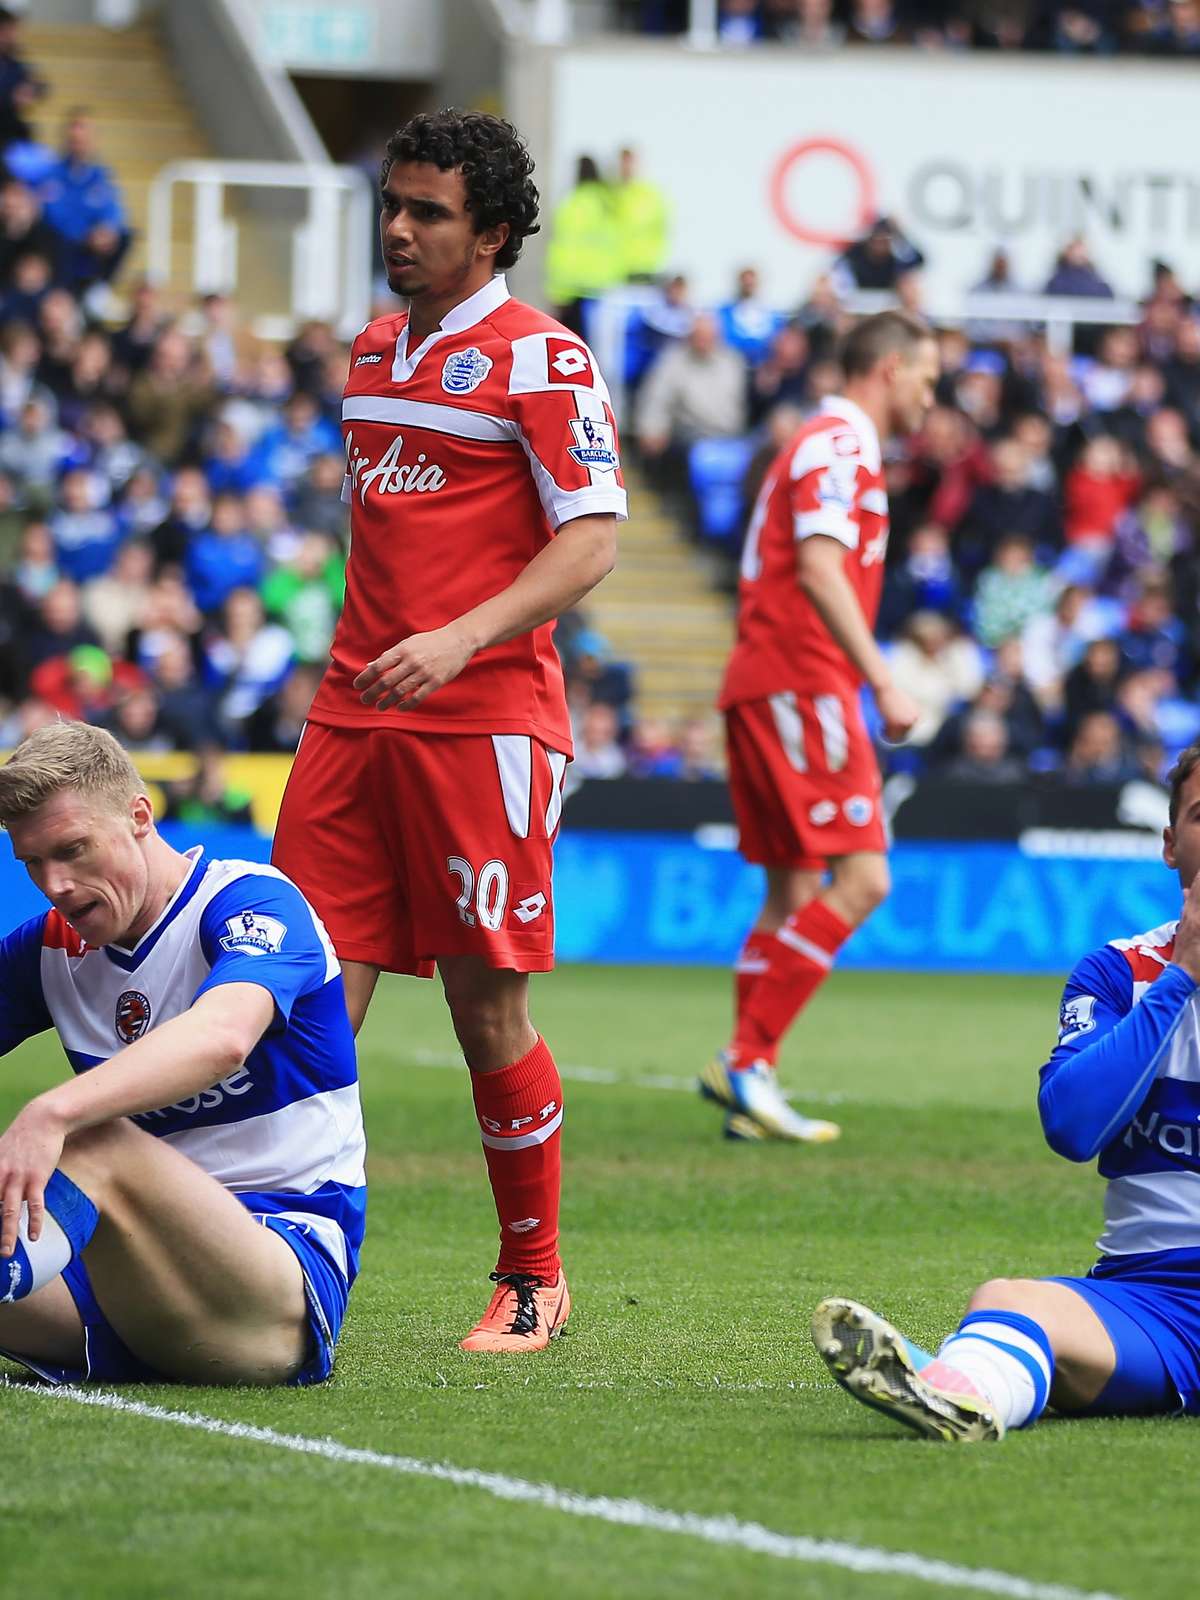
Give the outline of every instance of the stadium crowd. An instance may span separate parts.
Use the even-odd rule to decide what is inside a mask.
[[[1194,56],[1200,53],[1200,5],[1194,0],[1020,0],[984,3],[980,0],[720,0],[717,28],[721,45],[738,48],[771,41],[819,50],[848,45],[911,44],[932,49],[1041,50],[1067,54],[1107,55],[1119,52],[1161,56]],[[621,15],[627,28],[654,34],[675,34],[688,28],[689,0],[618,0]]]

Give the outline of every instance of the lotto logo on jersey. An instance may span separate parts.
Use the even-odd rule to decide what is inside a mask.
[[[614,425],[604,422],[599,422],[590,418],[570,419],[569,426],[576,442],[568,448],[568,454],[580,465],[591,470],[614,472],[619,463],[616,448]]]
[[[452,394],[464,394],[472,392],[480,386],[492,369],[493,362],[475,346],[464,351],[454,353],[448,356],[443,367],[441,383],[444,390]]]
[[[114,1026],[118,1037],[127,1045],[144,1036],[150,1025],[153,1010],[146,994],[136,990],[127,990],[120,995],[116,1003]]]
[[[261,912],[246,910],[238,916],[226,920],[226,933],[219,942],[226,951],[257,955],[276,953],[280,950],[288,926],[276,918]]]
[[[548,377],[550,381],[576,384],[580,382],[591,384],[591,365],[587,353],[578,345],[561,340],[549,339],[546,348]]]

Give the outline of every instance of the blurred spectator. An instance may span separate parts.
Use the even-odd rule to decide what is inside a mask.
[[[1088,641],[1081,658],[1068,673],[1064,681],[1064,729],[1067,741],[1071,741],[1083,720],[1093,712],[1110,710],[1114,706],[1121,667],[1121,656],[1118,644],[1110,636]]]
[[[946,617],[956,617],[962,612],[963,600],[962,586],[951,555],[949,539],[944,529],[932,522],[917,528],[910,537],[902,560],[889,566],[886,572],[877,626],[880,636],[891,637],[913,613],[931,613]]]
[[[653,468],[657,481],[678,489],[686,480],[686,450],[698,438],[737,436],[745,430],[747,419],[745,363],[740,355],[722,342],[716,319],[707,313],[696,316],[686,342],[666,349],[650,372],[640,391],[636,424],[640,449]]]
[[[1041,612],[1030,618],[1021,634],[1025,675],[1043,705],[1051,710],[1061,707],[1064,677],[1079,661],[1088,643],[1101,636],[1104,630],[1104,620],[1094,603],[1091,591],[1081,585],[1069,584],[1059,592],[1053,612]]]
[[[304,478],[296,487],[292,501],[295,520],[300,527],[322,533],[344,546],[348,537],[348,509],[341,498],[345,461],[344,455],[340,452],[318,455],[310,464]]]
[[[617,715],[612,707],[602,702],[594,702],[585,709],[575,741],[574,769],[577,776],[584,779],[611,779],[623,776],[626,770],[626,756],[618,740],[619,726]]]
[[[1151,668],[1167,671],[1175,688],[1191,680],[1192,664],[1189,655],[1187,630],[1173,611],[1171,586],[1168,579],[1150,568],[1132,608],[1128,626],[1118,640],[1126,666],[1135,671]]]
[[[682,759],[668,724],[660,718],[643,718],[636,723],[630,735],[627,765],[629,775],[639,778],[675,779],[679,775]]]
[[[1085,238],[1075,235],[1060,251],[1053,270],[1044,287],[1044,293],[1052,295],[1113,298],[1113,289],[1094,267]]]
[[[28,667],[32,670],[53,657],[66,655],[79,645],[99,645],[95,631],[83,619],[80,592],[76,584],[62,577],[47,592],[37,608],[36,618],[31,625],[25,641],[24,654]]]
[[[103,723],[127,750],[139,752],[163,752],[172,748],[171,734],[160,724],[158,697],[150,685],[143,685],[131,688],[119,695]]]
[[[190,777],[163,784],[166,802],[164,816],[166,821],[178,821],[190,827],[248,826],[252,824],[251,794],[229,782],[224,753],[218,746],[208,745],[199,751],[196,768]]]
[[[193,538],[209,526],[212,512],[212,502],[204,473],[196,468],[186,467],[180,469],[175,476],[168,515],[150,532],[150,542],[155,555],[156,570],[161,571],[166,565],[183,567]]]
[[[146,368],[157,342],[171,321],[162,307],[160,291],[147,279],[141,279],[132,287],[132,312],[128,322],[115,333],[112,341],[114,362],[129,379]]]
[[[73,468],[64,474],[61,481],[57,508],[50,513],[49,523],[61,572],[76,583],[82,583],[107,571],[112,564],[123,536],[120,520],[108,502],[104,480],[87,468]]]
[[[1123,449],[1111,435],[1102,434],[1088,441],[1075,465],[1067,475],[1064,485],[1064,528],[1067,541],[1071,545],[1108,546],[1113,539],[1117,520],[1135,498],[1139,485],[1139,475]]]
[[[894,682],[920,704],[921,715],[909,734],[908,743],[920,749],[931,744],[951,711],[961,703],[973,701],[984,682],[983,658],[977,643],[961,634],[947,618],[934,611],[919,611],[908,618],[901,635],[888,654]]]
[[[649,282],[655,280],[664,269],[668,254],[670,207],[666,195],[660,186],[640,174],[637,152],[629,147],[623,147],[619,154],[618,176],[611,192],[611,205],[617,231],[622,275],[627,282]]]
[[[601,633],[585,626],[577,631],[567,647],[565,666],[568,682],[582,686],[584,703],[601,702],[610,706],[622,717],[633,696],[632,672],[628,663],[615,660],[611,646]]]
[[[37,337],[28,325],[20,322],[9,322],[0,327],[0,424],[7,427],[13,425],[27,401],[37,395],[49,408],[52,415],[57,416],[57,403],[52,392],[37,380],[36,371],[42,351]]]
[[[276,691],[261,703],[245,724],[248,747],[251,751],[290,754],[296,750],[314,696],[323,674],[323,668],[301,662],[292,671]]]
[[[105,650],[115,659],[127,655],[131,633],[141,626],[148,601],[153,573],[153,550],[144,539],[130,539],[120,549],[110,571],[87,582],[82,590],[82,608],[85,619],[94,630]]]
[[[175,748],[192,749],[220,741],[213,694],[203,683],[199,674],[190,641],[182,632],[167,632],[163,636],[154,659],[152,674],[158,698],[160,728],[169,734]]]
[[[252,588],[234,588],[225,602],[219,627],[214,627],[204,640],[205,674],[208,682],[219,692],[219,715],[235,737],[241,737],[241,726],[282,683],[293,661],[292,639],[283,626],[265,621],[261,600]]]
[[[22,607],[34,609],[56,584],[61,576],[55,554],[53,541],[48,525],[42,520],[33,520],[26,524],[16,543],[15,560],[10,569],[5,562],[7,584],[15,590]]]
[[[1051,611],[1053,604],[1053,583],[1049,574],[1037,565],[1031,541],[1024,534],[1007,534],[998,541],[991,564],[981,573],[974,593],[975,633],[982,643],[994,647],[1009,636],[1019,633],[1034,616]]]
[[[718,729],[713,717],[695,716],[684,720],[680,727],[678,737],[679,765],[675,775],[679,780],[702,782],[718,780],[721,776]]]
[[[831,275],[835,285],[842,293],[853,289],[874,290],[894,290],[900,277],[925,263],[925,256],[901,231],[891,218],[881,216],[875,220],[865,235],[847,249],[834,266]]]
[[[53,280],[60,275],[63,246],[62,236],[45,220],[39,199],[32,189],[13,177],[0,184],[0,285],[7,286],[13,282],[17,263],[28,254],[40,255],[51,263]]]
[[[1035,550],[1050,558],[1062,542],[1062,527],[1054,498],[1046,491],[1033,487],[1029,481],[1029,461],[1024,445],[1009,435],[997,440],[989,449],[991,481],[976,488],[963,520],[959,545],[960,559],[969,554],[969,564],[978,568],[987,563],[1003,535],[1017,533],[1025,535]]]
[[[621,282],[624,275],[624,251],[610,190],[603,180],[595,158],[585,154],[578,159],[575,185],[554,209],[546,252],[546,291],[562,324],[578,334],[583,334],[583,303]]]
[[[183,334],[170,328],[160,336],[145,367],[131,382],[126,403],[133,436],[168,466],[175,466],[195,439],[201,422],[216,397],[209,373]]]
[[[750,420],[757,423],[779,404],[804,410],[808,399],[807,382],[810,350],[808,338],[802,327],[791,322],[778,329],[771,341],[768,354],[750,374]]]
[[[151,465],[150,457],[144,449],[129,439],[122,416],[117,407],[107,402],[98,402],[87,408],[76,427],[85,456],[85,463],[91,472],[105,481],[110,496],[119,497],[136,474]]]
[[[338,451],[341,447],[341,431],[320,414],[316,400],[305,391],[297,391],[284,403],[281,421],[263,432],[250,453],[247,465],[249,483],[264,483],[278,487],[286,496],[302,480],[312,461],[321,455]]]
[[[301,536],[295,553],[290,560],[280,563],[262,584],[261,593],[267,615],[283,623],[290,634],[296,660],[307,663],[325,663],[345,591],[345,556],[326,535],[308,531]]]
[[[728,345],[739,352],[751,367],[756,366],[767,354],[781,321],[779,313],[766,302],[761,295],[759,273],[755,267],[744,267],[737,274],[734,298],[719,307],[718,314],[722,336]]]
[[[254,481],[254,468],[248,443],[233,421],[227,416],[218,416],[206,432],[206,449],[201,468],[212,493],[226,492],[245,493]]]
[[[16,8],[2,7],[0,11],[0,151],[16,143],[32,140],[32,132],[27,119],[37,100],[46,93],[46,85],[29,66],[19,52],[20,13]]]
[[[1126,751],[1119,722],[1111,711],[1095,710],[1084,715],[1070,741],[1061,770],[1062,779],[1073,784],[1122,783],[1138,775],[1138,767]]]
[[[317,319],[311,319],[303,324],[286,350],[286,359],[291,370],[296,388],[319,399],[325,386],[326,370],[331,360],[340,357],[341,348],[329,324]],[[339,389],[344,384],[348,369],[344,363],[340,370]]]
[[[725,46],[742,46],[754,44],[765,36],[760,11],[759,0],[720,0],[717,24],[718,41]]]
[[[59,477],[77,451],[76,440],[58,425],[46,398],[35,391],[21,408],[15,426],[0,434],[0,469],[9,479],[22,503],[37,510],[45,510],[52,502]]]
[[[941,771],[942,776],[954,782],[1007,785],[1019,783],[1025,775],[1025,765],[1008,751],[1008,735],[1003,719],[989,710],[976,710],[967,717],[963,727],[961,752],[945,764]]]
[[[152,465],[136,468],[121,494],[119,509],[122,520],[130,531],[139,535],[149,534],[164,523],[170,515],[171,507],[164,495],[159,474]]]
[[[90,114],[80,107],[68,115],[61,156],[49,169],[38,188],[47,220],[71,247],[65,267],[70,286],[84,291],[97,282],[109,283],[124,257],[132,238],[116,183],[109,169],[97,161],[95,129]]]
[[[243,498],[228,491],[213,497],[210,525],[192,535],[187,548],[185,571],[188,584],[200,610],[206,614],[216,612],[236,589],[247,587],[256,588],[263,576],[265,562],[263,548],[247,527]]]

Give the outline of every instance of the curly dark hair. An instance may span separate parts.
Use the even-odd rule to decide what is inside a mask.
[[[520,135],[508,121],[488,114],[449,108],[414,116],[389,139],[381,168],[381,184],[385,184],[393,161],[433,164],[442,171],[461,170],[466,190],[466,206],[479,231],[507,222],[510,235],[494,259],[497,270],[506,270],[518,260],[524,239],[538,230],[539,193],[531,178],[534,164]]]

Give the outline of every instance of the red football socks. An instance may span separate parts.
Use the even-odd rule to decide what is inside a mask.
[[[828,975],[838,951],[854,930],[821,899],[816,897],[791,916],[772,938],[768,967],[756,978],[745,1006],[741,1007],[731,1048],[736,1066],[748,1066],[751,1061],[761,1059],[774,1064],[782,1037],[793,1020]]]
[[[540,1037],[532,1049],[521,1059],[493,1073],[471,1073],[472,1092],[499,1221],[501,1244],[497,1272],[529,1274],[553,1283],[559,1270],[558,1241],[561,1159],[562,1086],[554,1059],[544,1040]]]
[[[775,935],[769,931],[752,929],[746,939],[735,965],[735,1016],[739,1024],[757,981],[769,968],[773,949],[776,944]]]

